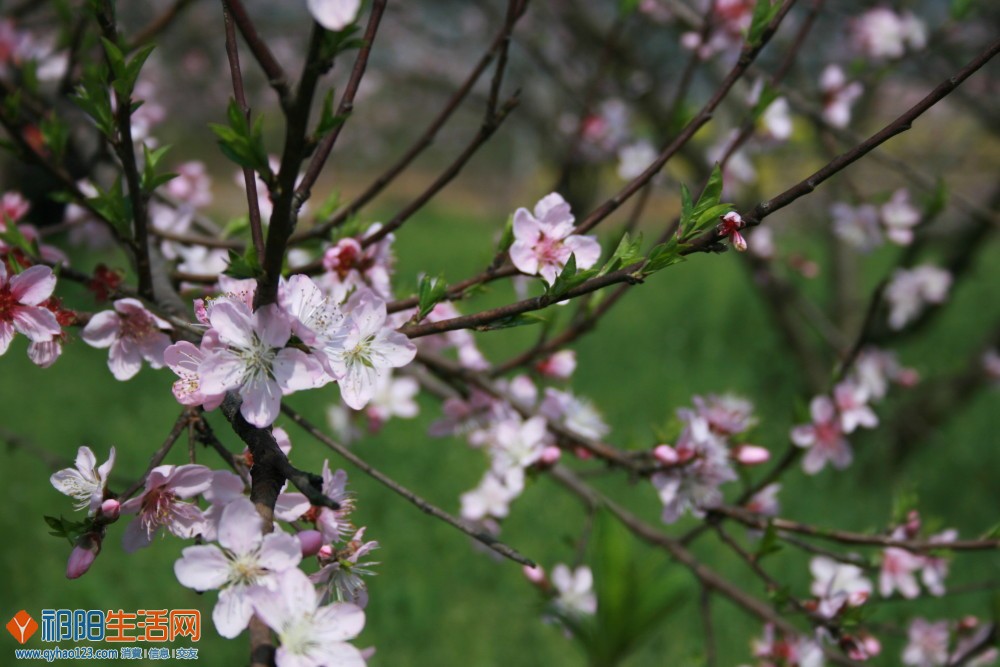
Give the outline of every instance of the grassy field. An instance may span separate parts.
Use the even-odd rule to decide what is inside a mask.
[[[29,364],[20,339],[0,362],[0,425],[28,443],[0,453],[0,482],[6,498],[0,518],[5,544],[0,559],[5,574],[0,609],[5,619],[19,609],[64,608],[201,608],[205,619],[200,665],[241,665],[246,661],[246,642],[218,639],[208,619],[217,594],[199,595],[178,585],[171,567],[184,544],[172,537],[129,557],[120,550],[120,524],[112,527],[102,555],[86,577],[68,582],[63,575],[69,545],[47,535],[43,514],[69,514],[70,503],[50,486],[48,457],[71,458],[80,444],[89,444],[103,460],[111,444],[119,449],[115,488],[120,489],[140,473],[178,414],[169,390],[172,374],[145,369],[132,382],[117,383],[106,370],[106,353],[74,340],[54,368],[42,371]],[[577,344],[580,365],[572,389],[595,400],[614,429],[609,441],[626,446],[648,446],[676,408],[688,405],[692,394],[731,391],[753,397],[762,422],[755,439],[776,452],[784,451],[796,404],[805,401],[797,366],[772,328],[745,269],[733,254],[698,257],[663,272],[632,292],[600,328]],[[372,580],[367,626],[358,644],[378,648],[372,665],[568,666],[585,664],[586,658],[556,627],[541,622],[539,599],[513,563],[497,561],[474,548],[464,536],[425,515],[363,475],[348,468],[357,498],[356,521],[380,542],[378,576]],[[797,470],[786,476],[782,512],[789,517],[857,530],[884,527],[900,489],[916,490],[925,515],[970,537],[998,521],[996,471],[1000,469],[1000,422],[996,391],[984,392],[896,464],[878,432],[854,439],[859,455],[854,469],[807,478]],[[355,445],[357,453],[433,502],[457,513],[459,494],[477,484],[484,468],[482,456],[457,439],[429,439],[424,433],[440,409],[427,399],[417,420],[390,422],[382,432]],[[995,243],[984,251],[944,314],[922,336],[899,349],[903,360],[930,379],[961,367],[1000,312],[1000,250]],[[399,294],[411,288],[419,270],[458,280],[481,268],[493,253],[492,225],[430,209],[417,216],[399,234]],[[646,588],[676,593],[677,607],[626,665],[703,665],[697,585],[660,552],[632,543],[633,558],[648,572]],[[544,478],[528,488],[504,526],[504,539],[545,566],[573,560],[583,513],[581,506]],[[722,599],[712,598],[720,667],[749,662],[749,640],[761,627]],[[901,624],[911,606],[889,601],[870,605],[887,653],[874,664],[898,665]],[[990,613],[990,592],[918,602],[915,608],[931,619]],[[595,482],[639,513],[655,520],[660,505],[649,485],[630,486],[619,474]],[[762,594],[760,585],[714,538],[706,537],[694,547],[707,562],[733,577],[751,593]],[[991,552],[963,556],[948,583],[958,585],[1000,580],[1000,557]],[[807,558],[786,548],[764,563],[802,595],[808,591]],[[538,331],[529,328],[482,334],[479,341],[492,360],[502,359],[533,340]],[[289,403],[322,425],[325,406],[337,397],[335,387],[290,397]],[[288,424],[294,446],[293,459],[300,467],[318,469],[327,452]],[[865,279],[872,286],[891,251],[865,262]],[[209,418],[235,451],[238,445],[216,413]],[[500,289],[478,298],[485,305],[509,295]],[[178,446],[167,461],[184,462],[187,447]],[[217,464],[210,452],[199,452],[199,462]],[[878,408],[889,415],[898,397]],[[0,639],[5,653],[15,644]]]

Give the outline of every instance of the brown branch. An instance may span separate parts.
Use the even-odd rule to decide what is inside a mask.
[[[127,185],[133,222],[134,246],[138,279],[138,293],[151,300],[155,300],[148,234],[149,225],[147,199],[143,192],[136,159],[131,127],[132,103],[131,94],[123,97],[116,89],[114,93],[116,102],[115,119],[117,130],[117,139],[112,139],[112,144],[121,163]],[[96,15],[104,37],[113,44],[119,44],[119,37],[115,21],[114,6],[109,0],[105,0]],[[113,83],[113,72],[109,59],[108,84]]]
[[[777,530],[796,533],[820,539],[853,545],[883,548],[888,547],[900,548],[919,553],[944,550],[951,551],[991,551],[1000,549],[1000,539],[960,540],[945,542],[927,540],[901,540],[883,535],[870,535],[846,531],[827,529],[784,519],[763,517],[759,515],[737,507],[722,506],[712,509],[711,513],[730,518],[750,527],[763,530],[770,525]]]
[[[266,42],[260,37],[241,0],[226,0],[233,20],[255,58],[267,77],[270,85],[278,95],[282,108],[286,109],[291,103],[291,89],[284,71],[271,52]]]
[[[162,464],[163,460],[191,422],[194,417],[194,412],[188,408],[182,409],[173,426],[164,441],[152,456],[146,470],[142,476],[136,480],[124,491],[120,494],[119,499],[123,501],[129,498],[145,484],[146,480],[153,469]]]
[[[317,148],[303,177],[294,194],[296,211],[309,198],[312,188],[319,176],[338,138],[343,127],[353,110],[353,103],[366,69],[370,53],[388,0],[374,0],[363,40],[363,44],[356,59],[349,79],[335,114],[342,119],[323,139]]]
[[[225,31],[225,47],[229,64],[235,99],[249,126],[251,121],[251,111],[247,103],[240,64],[230,0],[221,0],[223,12]],[[247,200],[249,221],[252,242],[258,258],[263,257],[264,253],[264,243],[255,172],[252,168],[243,166],[242,170]]]
[[[317,440],[327,446],[360,470],[405,499],[422,511],[443,521],[483,544],[503,556],[523,565],[534,567],[535,563],[511,547],[499,541],[491,534],[460,519],[455,517],[427,501],[380,471],[347,448],[342,446],[324,433],[298,413],[286,405],[282,405],[282,412],[304,430]]]
[[[678,541],[654,528],[581,480],[568,469],[557,465],[549,470],[549,476],[586,502],[604,506],[635,536],[647,543],[665,550],[675,560],[683,565],[707,588],[721,594],[752,615],[774,626],[787,636],[802,636],[802,632],[766,603],[747,593],[699,561],[697,557]],[[854,667],[860,667],[857,663],[821,643],[820,647],[826,657],[836,664]]]
[[[893,137],[910,129],[914,121],[953,91],[1000,52],[1000,39],[997,39],[956,74],[940,84],[919,102],[866,140],[836,157],[810,176],[770,199],[759,203],[749,212],[741,216],[749,227],[757,225],[765,218],[815,190],[819,185]],[[714,231],[696,240],[689,251],[702,251],[718,243],[720,238]]]

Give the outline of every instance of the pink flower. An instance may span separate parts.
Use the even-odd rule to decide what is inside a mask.
[[[255,612],[277,634],[280,643],[275,658],[277,667],[366,667],[360,651],[346,642],[359,634],[364,627],[365,619],[364,612],[354,604],[336,603],[320,607],[320,599],[312,583],[301,570],[292,567],[278,575],[274,590],[256,586],[249,594]]]
[[[308,7],[315,20],[327,30],[336,31],[342,30],[354,21],[359,11],[361,4],[361,0],[307,0]]]
[[[581,437],[597,441],[607,435],[610,430],[595,407],[589,400],[576,396],[569,392],[565,392],[550,388],[546,388],[544,398],[539,408],[539,413],[551,421],[560,422],[572,433]]]
[[[509,468],[501,475],[489,470],[475,489],[461,495],[461,517],[473,521],[480,521],[490,517],[501,519],[508,515],[510,503],[522,493],[524,486],[524,474],[522,468]]]
[[[175,562],[174,570],[180,584],[198,591],[221,589],[213,614],[213,620],[220,635],[227,638],[237,637],[247,626],[253,613],[248,592],[255,587],[276,588],[278,573],[297,567],[301,559],[301,547],[295,537],[279,531],[264,535],[262,519],[250,499],[240,498],[230,502],[223,511],[218,530],[219,545],[198,545],[185,548],[182,552],[182,558]]]
[[[108,460],[97,468],[97,459],[90,447],[80,446],[75,462],[75,468],[69,468],[58,471],[51,476],[50,482],[58,491],[78,500],[77,509],[87,508],[89,516],[94,516],[103,502],[109,474],[115,463],[116,452],[115,448],[111,446]]]
[[[833,127],[844,128],[850,124],[852,108],[855,102],[861,95],[864,89],[860,82],[848,82],[843,70],[838,65],[829,65],[823,70],[820,80],[820,87],[823,94],[823,119]]]
[[[61,333],[61,329],[55,316],[51,310],[40,305],[51,297],[56,284],[56,279],[50,267],[39,265],[33,266],[14,276],[9,276],[5,264],[0,260],[0,355],[5,354],[13,338],[16,330],[26,336],[33,342],[48,342]]]
[[[897,589],[904,598],[911,599],[918,597],[920,592],[915,573],[922,567],[922,561],[920,557],[908,551],[895,547],[889,547],[884,550],[879,579],[879,586],[880,594],[884,597],[888,597]]]
[[[846,607],[856,607],[865,603],[872,592],[871,582],[863,576],[863,570],[857,566],[841,563],[825,556],[817,556],[810,561],[810,570],[814,578],[810,591],[820,600],[817,612],[828,619],[837,615]]]
[[[409,377],[394,377],[387,374],[378,379],[373,396],[366,410],[370,428],[373,432],[379,429],[387,421],[393,417],[408,419],[415,417],[419,412],[419,407],[415,399],[419,392],[419,384],[415,378]]]
[[[761,464],[767,462],[770,458],[770,452],[765,448],[748,444],[741,444],[732,449],[732,455],[735,461],[748,466]]]
[[[678,464],[664,472],[658,472],[650,478],[663,504],[662,520],[666,523],[675,523],[686,511],[697,517],[703,517],[706,510],[719,505],[723,498],[720,486],[737,478],[730,464],[729,451],[724,440],[710,430],[705,419],[686,410],[677,412],[687,423],[674,448]],[[669,458],[668,452],[657,447],[661,456]]]
[[[217,395],[237,390],[242,399],[240,412],[249,423],[262,428],[270,425],[278,415],[282,395],[305,389],[321,386],[329,379],[316,359],[300,350],[284,347],[290,337],[290,325],[275,305],[268,305],[253,313],[242,302],[224,301],[212,307],[209,316],[210,324],[218,333],[220,341],[225,347],[211,351],[199,365],[200,391],[207,395]]]
[[[592,236],[573,235],[574,219],[569,206],[559,194],[551,193],[540,200],[536,205],[533,213],[523,208],[516,209],[513,220],[514,241],[510,249],[510,257],[515,267],[523,273],[530,275],[540,275],[547,284],[552,285],[570,257],[574,254],[578,270],[592,267],[600,259],[601,250],[597,240]]]
[[[369,290],[358,290],[346,304],[348,319],[336,335],[322,343],[318,350],[325,360],[329,372],[337,379],[342,398],[347,405],[356,410],[362,410],[374,396],[378,379],[390,369],[404,366],[411,362],[416,354],[416,347],[407,337],[387,326],[387,311],[385,302]]]
[[[178,165],[175,170],[177,177],[168,182],[165,187],[167,194],[182,203],[193,208],[202,208],[212,203],[211,179],[206,172],[205,163],[198,161],[190,161]]]
[[[163,356],[164,364],[180,377],[173,383],[172,390],[175,397],[181,405],[201,405],[207,410],[215,409],[223,401],[225,394],[206,394],[201,387],[201,377],[198,369],[208,354],[223,347],[215,330],[210,329],[206,333],[199,348],[187,341],[180,341],[166,348]]]
[[[3,194],[0,204],[0,231],[6,231],[6,222],[18,223],[27,214],[30,209],[30,204],[19,192],[11,191]]]
[[[735,435],[745,431],[757,423],[757,419],[753,416],[753,405],[749,400],[731,394],[719,395],[710,394],[705,397],[695,396],[691,399],[697,409],[697,414],[705,420],[712,431],[725,436]]]
[[[338,469],[335,473],[331,472],[328,459],[324,461],[321,473],[323,494],[340,505],[339,509],[335,510],[327,507],[316,508],[317,512],[315,520],[316,526],[322,534],[324,539],[329,542],[337,542],[352,530],[348,517],[350,513],[354,508],[354,501],[352,496],[346,489],[348,478],[346,471]]]
[[[922,558],[923,562],[921,574],[921,579],[924,585],[933,596],[942,596],[945,592],[944,581],[949,571],[949,560],[943,557],[927,555]],[[945,544],[956,540],[958,536],[957,530],[949,529],[928,538],[930,542]]]
[[[566,380],[570,378],[575,370],[577,364],[575,351],[571,350],[562,350],[549,356],[537,363],[535,367],[538,372],[547,377]]]
[[[931,623],[922,618],[917,618],[912,621],[908,630],[908,643],[904,649],[902,656],[902,662],[913,667],[940,667],[948,663],[948,649],[950,638],[950,632],[947,621],[940,621]]]
[[[501,476],[511,468],[527,468],[539,460],[548,441],[546,419],[538,415],[525,420],[516,417],[496,423],[492,434],[491,451],[494,472]]]
[[[943,304],[947,299],[953,279],[950,272],[932,265],[926,264],[909,269],[897,269],[894,273],[891,281],[885,288],[884,295],[890,307],[889,326],[894,330],[900,330],[920,315],[928,304]]]
[[[123,536],[123,548],[130,553],[149,545],[161,527],[179,537],[192,538],[203,529],[204,518],[201,512],[195,505],[182,501],[204,492],[212,484],[212,471],[205,466],[190,464],[180,466],[164,465],[153,468],[146,480],[145,489],[142,494],[123,503],[120,510],[124,514],[136,513],[137,517],[126,529]]]
[[[81,333],[81,338],[94,348],[110,348],[108,366],[115,378],[122,382],[137,375],[144,359],[154,368],[162,368],[164,351],[170,344],[170,337],[161,330],[170,330],[172,325],[149,312],[138,299],[126,298],[114,301],[114,310],[103,311],[94,315]]]
[[[886,235],[892,242],[902,246],[909,245],[913,239],[913,229],[921,220],[921,213],[910,201],[909,193],[904,187],[895,191],[890,200],[881,206],[880,212],[882,222],[886,229]]]
[[[749,511],[767,516],[775,516],[779,513],[780,507],[777,495],[780,491],[781,485],[777,483],[773,483],[768,485],[752,496],[743,507]]]
[[[736,211],[732,211],[720,217],[721,222],[718,226],[717,232],[722,236],[728,236],[732,247],[739,252],[744,252],[748,249],[746,241],[739,230],[745,227],[745,223],[740,215]]]
[[[363,537],[366,529],[362,527],[353,536],[342,549],[320,555],[321,569],[309,576],[310,580],[322,590],[320,604],[325,604],[331,601],[346,602],[354,604],[363,609],[367,606],[368,599],[367,586],[362,577],[375,574],[370,568],[378,563],[369,562],[365,563],[360,560],[379,547],[378,541],[364,542]]]
[[[845,434],[851,433],[859,426],[870,429],[878,426],[878,418],[868,405],[868,391],[863,385],[847,382],[841,382],[834,389],[834,401],[840,417],[841,428]]]
[[[830,213],[833,219],[833,231],[839,237],[862,252],[868,252],[881,245],[883,240],[879,226],[879,218],[877,209],[873,205],[863,204],[855,207],[839,201],[830,207]]]
[[[926,29],[923,23],[909,12],[899,15],[884,6],[870,9],[853,21],[852,28],[852,43],[863,55],[877,59],[893,59],[900,58],[908,47],[914,50],[922,49],[926,43]]]
[[[78,578],[87,572],[101,551],[102,541],[102,534],[95,532],[85,534],[79,538],[74,547],[67,562],[66,576],[69,580]]]
[[[791,440],[795,445],[808,449],[803,462],[803,469],[808,474],[817,474],[828,462],[838,469],[844,469],[851,463],[853,456],[850,445],[844,437],[840,421],[832,400],[824,395],[813,398],[810,407],[813,423],[794,427],[791,432]]]
[[[387,300],[392,298],[390,278],[394,257],[392,251],[394,234],[388,234],[378,242],[365,247],[355,238],[343,238],[324,252],[322,263],[326,271],[318,280],[323,289],[335,303],[343,303],[353,291],[365,288],[370,289],[380,297]],[[382,227],[381,223],[373,223],[364,234],[366,238],[378,232]]]

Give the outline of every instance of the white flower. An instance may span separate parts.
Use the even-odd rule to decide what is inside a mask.
[[[552,388],[547,388],[539,412],[548,419],[557,422],[561,421],[568,430],[580,437],[597,440],[607,435],[610,429],[590,401]]]
[[[491,451],[493,462],[493,469],[497,474],[502,475],[512,468],[527,468],[539,460],[547,442],[547,427],[545,419],[540,416],[535,416],[523,422],[519,417],[512,417],[496,424],[492,432]]]
[[[336,31],[342,30],[354,21],[359,11],[361,4],[361,0],[307,0],[308,7],[315,20],[327,30]]]
[[[618,152],[618,162],[617,175],[624,180],[632,180],[640,175],[656,160],[658,153],[651,143],[645,139],[621,147]]]
[[[890,201],[883,205],[880,210],[882,222],[886,229],[886,236],[893,242],[901,246],[909,245],[913,239],[913,228],[921,221],[921,213],[910,201],[909,192],[903,188],[894,192]]]
[[[885,291],[885,297],[890,306],[889,325],[893,330],[900,330],[916,318],[924,309],[927,304],[941,304],[946,300],[952,283],[952,277],[949,271],[930,265],[922,265],[911,269],[897,269]]]
[[[817,612],[828,618],[835,616],[843,606],[858,606],[866,602],[872,591],[871,582],[863,576],[863,570],[856,566],[839,562],[825,556],[817,556],[810,561],[810,569],[814,579],[810,591],[821,600]]]
[[[277,577],[275,591],[258,586],[248,593],[257,615],[278,635],[280,643],[275,658],[277,667],[365,667],[365,662],[359,650],[346,642],[357,636],[364,627],[365,614],[358,606],[347,603],[336,603],[325,606],[319,606],[319,597],[313,585],[301,570],[294,568],[283,572]]]
[[[92,516],[96,514],[103,501],[109,474],[115,463],[116,451],[114,447],[110,448],[108,461],[95,468],[97,461],[95,455],[89,447],[80,446],[75,462],[76,468],[69,468],[58,471],[50,477],[50,481],[55,488],[62,493],[78,500],[77,509],[88,508],[88,514]]]
[[[593,615],[597,608],[597,599],[592,589],[593,585],[593,577],[590,568],[586,566],[581,566],[572,571],[564,564],[557,564],[552,571],[552,582],[557,592],[555,603],[564,613],[575,616],[584,615]]]
[[[222,588],[213,613],[213,620],[220,636],[234,638],[247,627],[253,612],[248,593],[253,587],[262,586],[272,589],[277,585],[277,573],[296,567],[301,559],[301,546],[296,538],[280,531],[264,535],[262,519],[250,500],[242,497],[229,503],[223,511],[218,528],[219,547],[213,544],[187,547],[183,550],[181,559],[175,562],[175,574],[182,585],[200,591]]]
[[[491,471],[487,472],[479,486],[461,496],[461,516],[466,519],[479,522],[489,516],[497,518],[505,518],[509,512],[509,504],[520,495],[524,487],[524,474],[522,468],[509,468],[501,477]]]
[[[373,397],[379,379],[390,369],[404,366],[411,362],[416,354],[416,347],[406,336],[387,326],[387,310],[385,302],[369,290],[358,290],[347,303],[348,318],[339,332],[329,340],[323,342],[319,351],[325,356],[330,371],[337,379],[344,402],[353,409],[362,410]]]

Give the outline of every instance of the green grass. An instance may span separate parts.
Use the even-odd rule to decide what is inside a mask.
[[[610,441],[630,446],[654,445],[654,429],[661,427],[696,393],[732,391],[753,397],[762,422],[755,439],[776,452],[784,451],[795,404],[807,401],[795,362],[787,355],[741,263],[732,255],[698,257],[660,273],[628,295],[599,329],[578,343],[579,367],[572,389],[595,400],[613,428]],[[377,647],[373,665],[567,666],[585,664],[585,658],[556,627],[541,622],[539,598],[513,563],[497,560],[473,547],[469,540],[348,467],[357,500],[356,522],[381,544],[365,630],[357,645]],[[70,503],[47,483],[51,470],[32,449],[10,448],[0,458],[0,484],[6,493],[0,528],[7,542],[0,554],[5,580],[0,598],[5,619],[23,607],[32,613],[44,608],[201,608],[205,618],[200,664],[245,664],[247,641],[218,639],[209,619],[216,593],[199,595],[178,585],[171,568],[184,544],[172,537],[129,557],[120,550],[120,524],[112,527],[101,556],[86,577],[68,582],[63,575],[69,544],[49,536],[42,515],[70,514]],[[1000,469],[996,391],[983,393],[917,447],[901,464],[894,464],[879,433],[854,438],[859,458],[851,470],[808,478],[796,469],[785,477],[782,497],[785,516],[858,531],[884,527],[897,489],[917,489],[925,515],[970,536],[997,522],[996,471]],[[178,413],[169,391],[172,374],[145,369],[131,382],[117,383],[106,370],[106,353],[74,340],[54,368],[42,371],[28,362],[20,339],[2,360],[0,386],[1,425],[43,451],[70,459],[81,444],[91,445],[102,461],[111,445],[118,447],[117,490],[141,472]],[[459,494],[476,485],[485,467],[482,455],[456,439],[431,440],[424,433],[440,409],[428,398],[418,420],[390,422],[380,433],[354,445],[361,456],[434,503],[457,513]],[[962,285],[948,309],[921,338],[905,343],[902,359],[931,378],[959,367],[1000,313],[995,287],[1000,279],[997,244],[983,251],[969,281]],[[492,225],[428,208],[399,232],[399,293],[412,289],[420,270],[458,280],[481,269],[493,254]],[[546,566],[573,561],[584,510],[549,481],[542,479],[530,485],[504,525],[503,539]],[[633,543],[635,557],[650,568],[648,588],[676,591],[680,604],[627,665],[699,665],[702,661],[696,585],[660,552]],[[749,662],[749,640],[761,627],[721,598],[712,598],[721,666]],[[594,482],[655,522],[660,506],[651,487],[613,474]],[[753,594],[762,595],[760,584],[715,539],[708,537],[694,545],[698,554]],[[989,613],[989,593],[918,602],[917,610],[930,618]],[[957,585],[999,578],[1000,558],[990,552],[961,556],[948,583]],[[490,359],[499,360],[536,340],[537,326],[478,335]],[[809,584],[807,558],[787,548],[764,563],[801,596]],[[290,397],[289,403],[322,426],[325,408],[338,393],[333,388]],[[301,467],[317,469],[328,452],[287,423],[294,444],[293,459]],[[893,602],[873,604],[873,621],[898,629],[912,607]],[[899,636],[886,630],[882,635],[886,653],[876,664],[898,665]],[[508,286],[490,289],[464,310],[511,298]],[[218,414],[209,419],[234,451],[239,447]],[[865,260],[867,284],[874,285],[882,257]],[[187,444],[182,440],[167,462],[184,462]],[[217,465],[211,453],[198,451],[198,461]],[[572,307],[549,309],[563,319]],[[878,408],[885,415],[898,398]],[[673,533],[694,524],[684,520]]]

